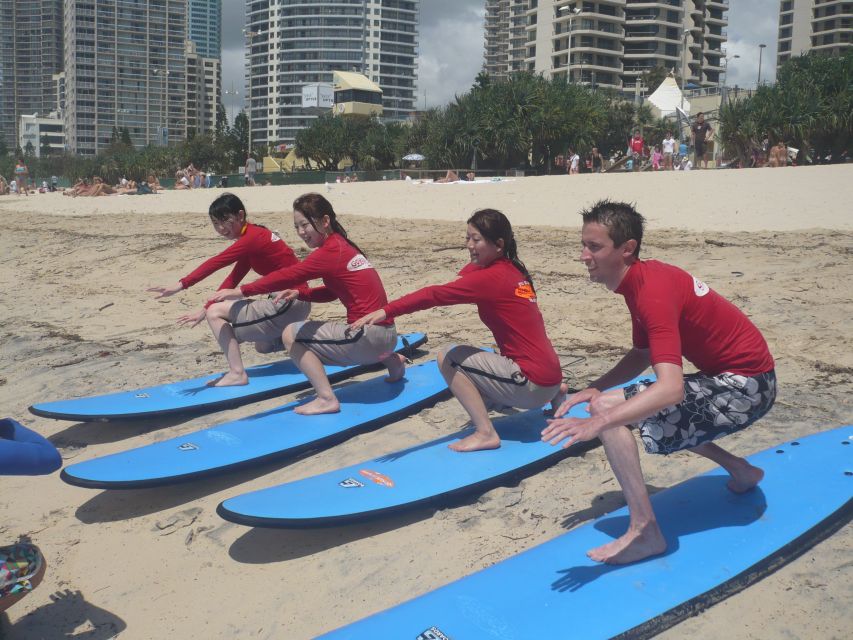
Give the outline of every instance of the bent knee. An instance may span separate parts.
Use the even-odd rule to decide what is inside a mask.
[[[440,368],[444,368],[446,366],[452,366],[455,362],[451,355],[454,350],[458,348],[458,345],[454,344],[446,345],[440,348],[437,354],[437,362]]]
[[[588,408],[589,415],[600,415],[609,410],[625,402],[624,394],[621,389],[617,389],[600,394],[590,401]]]

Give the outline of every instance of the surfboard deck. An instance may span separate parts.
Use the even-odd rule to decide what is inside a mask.
[[[541,441],[541,431],[547,426],[546,417],[540,408],[496,419],[493,423],[502,440],[501,448],[495,450],[460,453],[449,449],[448,444],[470,433],[468,429],[400,451],[383,455],[345,468],[227,499],[216,510],[223,519],[248,526],[299,528],[338,525],[384,516],[407,509],[443,502],[460,495],[483,491],[511,478],[531,473],[581,449],[573,446],[566,450]],[[572,408],[569,415],[579,417],[589,416],[582,404]],[[654,379],[653,374],[639,379]]]
[[[208,387],[207,383],[220,377],[222,373],[157,386],[102,395],[34,404],[28,408],[36,416],[65,420],[86,421],[103,421],[160,417],[184,413],[201,413],[236,407],[251,402],[289,393],[311,387],[305,377],[288,358],[280,361],[248,368],[249,384],[242,386],[220,387]],[[328,366],[326,370],[330,381],[335,382],[367,371],[375,365],[360,365],[351,367]],[[399,336],[396,351],[403,353],[427,342],[426,334],[415,333]]]
[[[356,432],[389,423],[432,403],[449,391],[434,361],[408,366],[403,380],[393,383],[384,382],[385,374],[366,381],[350,383],[334,390],[342,406],[340,413],[309,416],[298,415],[292,410],[313,398],[287,404],[269,411],[141,447],[71,465],[61,471],[61,478],[69,484],[90,488],[115,489],[152,487],[197,479],[206,476],[215,475],[274,459],[289,457],[339,441]]]
[[[586,550],[613,540],[625,531],[628,521],[627,509],[620,509],[559,537],[449,585],[320,637],[335,640],[370,638],[418,638],[424,640],[479,638],[513,639],[566,637],[585,638],[649,638],[756,582],[845,525],[853,514],[853,426],[846,426],[793,440],[749,457],[750,461],[766,471],[760,487],[739,496],[726,489],[727,475],[719,468],[653,495],[651,500],[670,549],[663,555],[620,568],[596,563],[585,557]]]

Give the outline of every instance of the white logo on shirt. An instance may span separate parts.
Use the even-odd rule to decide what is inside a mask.
[[[281,241],[281,237],[275,232],[271,232],[271,240],[272,242]]]
[[[695,277],[693,277],[694,287],[694,292],[698,297],[702,297],[709,293],[710,289],[706,284]]]
[[[373,268],[367,258],[361,254],[356,254],[349,262],[347,265],[347,271],[356,271]]]

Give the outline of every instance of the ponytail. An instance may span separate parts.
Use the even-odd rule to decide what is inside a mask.
[[[301,212],[309,221],[314,229],[318,231],[317,222],[325,216],[329,217],[330,224],[332,231],[340,235],[354,248],[362,255],[366,255],[353,241],[348,238],[346,231],[339,221],[330,202],[324,197],[317,193],[307,193],[295,199],[292,206],[293,210]]]

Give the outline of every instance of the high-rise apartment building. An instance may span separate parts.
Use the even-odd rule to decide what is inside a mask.
[[[331,83],[333,71],[355,71],[368,77],[383,90],[384,116],[401,118],[415,109],[417,94],[418,0],[266,0],[247,3],[246,37],[249,50],[247,76],[247,98],[253,145],[294,141],[297,131],[308,126],[316,116],[303,112],[301,106],[302,86],[313,83]]]
[[[199,56],[206,58],[221,59],[221,40],[222,0],[187,0],[188,24],[188,37],[196,46],[196,51]]]
[[[777,66],[781,66],[787,59],[812,51],[828,55],[837,55],[853,47],[853,3],[849,0],[781,0],[780,5],[777,56]]]
[[[71,151],[83,155],[93,155],[108,145],[115,129],[127,128],[135,146],[176,142],[186,137],[187,70],[186,53],[187,29],[187,0],[65,0],[65,52],[66,98],[65,123],[67,144]]]
[[[186,127],[188,135],[191,132],[201,134],[210,133],[215,130],[217,108],[220,100],[221,92],[221,60],[217,58],[209,58],[201,56],[197,50],[196,43],[192,41],[187,41],[186,79],[187,77]]]
[[[63,67],[63,0],[0,0],[0,106],[0,134],[8,147],[14,149],[20,138],[20,116],[37,114],[43,117],[57,109],[58,99],[53,75],[61,72]]]
[[[728,0],[486,0],[486,48],[484,70],[491,75],[501,76],[523,69],[543,74],[547,77],[565,75],[572,81],[621,89],[633,89],[642,73],[660,66],[684,73],[686,82],[702,86],[717,85],[724,67]],[[519,38],[522,28],[525,35],[523,46]]]

